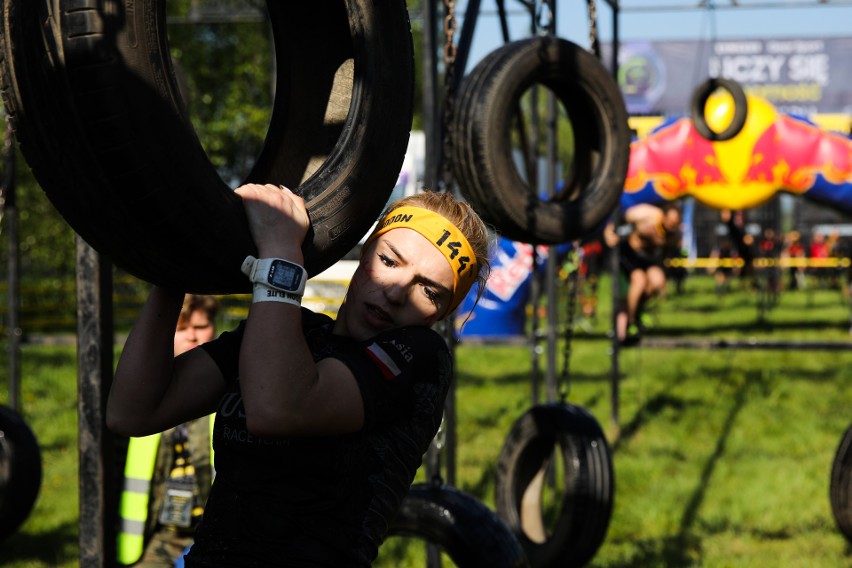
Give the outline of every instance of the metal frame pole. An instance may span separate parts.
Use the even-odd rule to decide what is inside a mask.
[[[77,236],[77,309],[78,331],[77,337],[78,367],[79,519],[80,567],[88,568],[113,566],[116,555],[116,527],[118,496],[115,472],[114,439],[105,425],[106,398],[113,375],[112,264]]]
[[[16,155],[11,127],[7,125],[4,146],[4,155],[5,169],[3,199],[3,210],[6,220],[8,240],[7,279],[7,299],[8,319],[7,323],[10,406],[15,412],[21,413],[20,354],[21,331],[20,322],[20,244],[18,225],[18,213],[16,193]]]

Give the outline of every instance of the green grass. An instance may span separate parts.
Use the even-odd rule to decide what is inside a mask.
[[[24,346],[21,356],[22,415],[34,433],[41,449],[42,465],[42,482],[38,498],[31,513],[18,532],[0,544],[0,566],[29,567],[77,566],[79,557],[78,502],[77,482],[78,478],[76,372],[76,354],[73,346]],[[7,403],[8,388],[4,372],[0,400]]]
[[[852,351],[754,351],[634,348],[620,351],[619,424],[613,423],[610,401],[610,343],[607,338],[609,286],[602,286],[599,316],[590,332],[577,330],[567,379],[568,401],[591,410],[608,435],[616,477],[615,507],[607,536],[591,565],[598,567],[700,566],[705,567],[852,567],[852,549],[835,527],[828,498],[829,473],[838,442],[852,420]],[[0,565],[14,567],[77,566],[76,373],[74,347],[26,346],[23,353],[24,413],[42,445],[45,481],[34,510],[18,532],[0,545]],[[848,340],[850,308],[838,290],[785,292],[772,310],[759,310],[754,292],[735,290],[718,298],[708,277],[692,277],[683,295],[671,295],[650,310],[654,326],[648,335],[735,338]],[[532,405],[532,353],[527,346],[460,346],[457,350],[457,452],[456,485],[493,507],[496,464],[504,440],[516,419]],[[390,540],[376,566],[424,566],[422,550],[407,553]],[[562,345],[557,356],[557,379],[562,372]],[[546,358],[540,356],[541,380],[545,380]]]

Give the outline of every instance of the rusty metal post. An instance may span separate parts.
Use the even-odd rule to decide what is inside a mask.
[[[113,374],[112,273],[112,264],[77,236],[77,313],[79,468],[80,568],[100,568],[114,565],[116,554],[116,527],[118,494],[116,490],[114,443],[111,435],[105,426],[106,398]]]

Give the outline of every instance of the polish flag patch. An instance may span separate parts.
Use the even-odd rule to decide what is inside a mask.
[[[376,343],[373,343],[366,348],[367,352],[377,365],[382,374],[386,380],[393,379],[401,373],[400,369],[388,353],[380,346]]]

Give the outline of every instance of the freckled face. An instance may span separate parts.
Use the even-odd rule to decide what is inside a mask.
[[[424,237],[415,231],[407,228],[397,228],[384,233],[374,240],[363,254],[358,268],[354,274],[335,325],[335,333],[361,339],[367,339],[386,329],[415,325],[429,326],[442,317],[452,301],[453,275],[451,266],[442,253]]]

